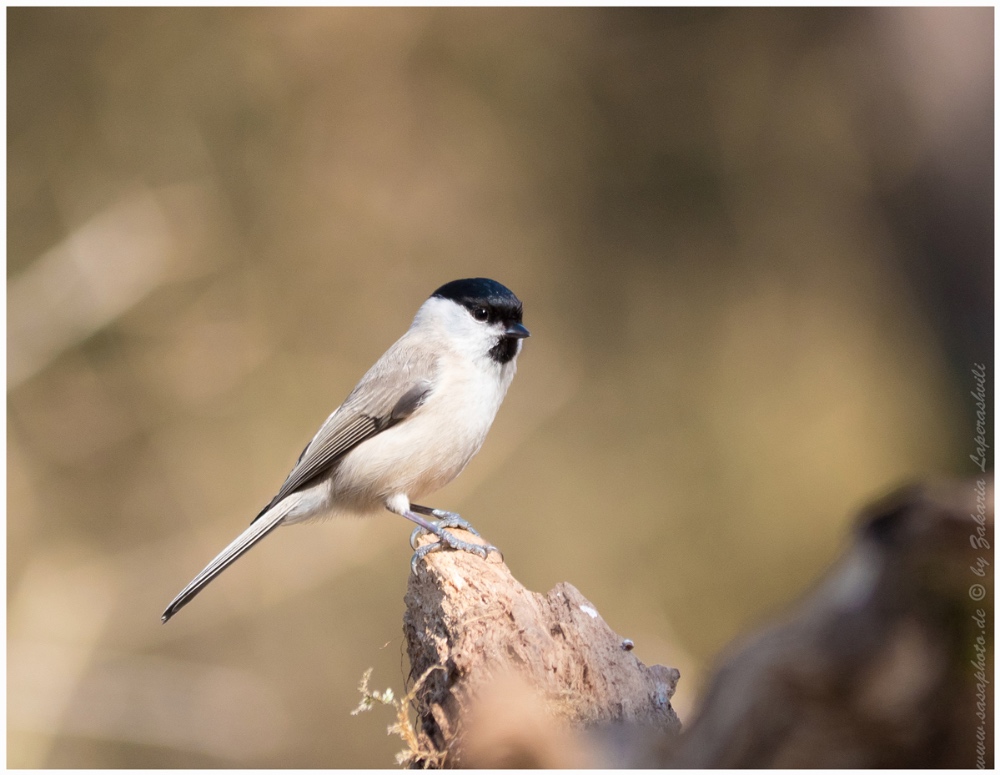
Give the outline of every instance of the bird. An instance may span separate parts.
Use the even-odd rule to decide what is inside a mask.
[[[530,335],[522,320],[522,303],[512,291],[495,280],[478,277],[451,281],[438,288],[419,308],[408,330],[376,361],[308,443],[275,496],[243,532],[210,562],[169,604],[160,618],[164,624],[219,574],[278,527],[330,516],[367,516],[388,511],[417,524],[409,541],[416,550],[410,563],[413,573],[427,553],[446,548],[471,552],[484,558],[498,549],[490,544],[482,545],[460,539],[449,528],[460,528],[479,535],[459,514],[414,503],[444,486],[457,477],[480,449],[512,381],[524,339]],[[434,534],[439,540],[416,548],[416,539],[422,533]]]

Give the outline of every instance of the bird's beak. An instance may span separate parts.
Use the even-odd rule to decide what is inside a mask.
[[[505,330],[505,337],[511,339],[522,339],[530,336],[530,332],[520,323],[514,323]]]

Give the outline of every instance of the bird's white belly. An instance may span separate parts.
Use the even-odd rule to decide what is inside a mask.
[[[487,374],[467,373],[460,378],[439,386],[423,406],[407,419],[364,441],[342,458],[332,471],[330,477],[315,485],[302,503],[309,506],[289,515],[286,522],[298,522],[326,514],[363,515],[381,512],[390,498],[398,502],[401,495],[410,501],[416,501],[444,486],[458,476],[482,445],[510,382]]]

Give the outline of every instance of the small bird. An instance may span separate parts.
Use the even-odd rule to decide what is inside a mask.
[[[507,287],[489,278],[453,280],[437,289],[419,309],[408,331],[382,355],[308,443],[278,492],[252,523],[178,594],[160,617],[166,622],[226,568],[277,527],[335,515],[367,516],[386,509],[417,524],[410,545],[422,531],[434,534],[440,540],[417,548],[411,562],[413,572],[425,554],[445,547],[472,552],[484,558],[497,547],[463,541],[446,529],[458,527],[479,535],[460,515],[412,503],[450,483],[479,451],[513,378],[523,339],[530,335],[522,323],[522,303]]]

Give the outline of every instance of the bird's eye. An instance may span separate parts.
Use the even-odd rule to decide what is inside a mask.
[[[489,313],[487,309],[483,307],[477,307],[473,309],[472,313],[474,317],[477,321],[484,322],[489,319]]]

